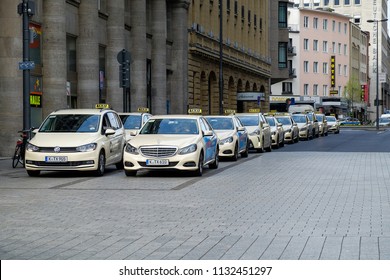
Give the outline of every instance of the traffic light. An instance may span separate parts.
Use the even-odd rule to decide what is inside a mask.
[[[119,70],[119,77],[120,87],[123,88],[130,88],[130,53],[124,49],[118,53],[117,58],[118,62],[120,63]]]

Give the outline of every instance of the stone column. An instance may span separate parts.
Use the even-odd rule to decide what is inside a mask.
[[[67,104],[66,85],[67,72],[66,55],[66,12],[66,1],[43,1],[43,7],[42,46],[42,62],[43,66],[42,70],[43,74],[42,86],[43,92],[43,117],[47,116],[51,112],[60,108],[66,108]]]
[[[2,0],[0,6],[0,62],[2,66],[0,69],[0,102],[1,106],[0,113],[0,140],[2,144],[0,147],[0,156],[4,156],[9,157],[13,156],[14,148],[18,135],[17,131],[23,129],[23,78],[22,80],[23,71],[18,69],[18,63],[23,61],[22,18],[16,11],[17,5],[22,1]]]
[[[147,93],[146,70],[146,55],[147,51],[146,30],[146,1],[142,0],[130,0],[131,22],[131,44],[132,42],[131,55],[131,111],[135,110],[139,107],[147,107]]]
[[[117,55],[121,50],[125,48],[125,40],[124,11],[124,0],[111,0],[107,2],[107,11],[108,15],[107,28],[107,38],[106,59],[107,63],[106,68],[107,94],[107,101],[116,111],[123,111],[123,89],[119,87],[119,64],[117,60]]]
[[[77,39],[77,62],[78,84],[77,100],[78,108],[92,108],[95,104],[99,102],[99,56],[98,33],[98,14],[96,0],[85,0],[80,1],[79,12],[79,36]]]
[[[166,37],[167,33],[166,29],[167,23],[167,19],[166,0],[153,0],[152,5],[152,55],[151,53],[152,59],[151,65],[152,69],[152,110],[153,114],[166,114],[167,112],[166,106],[167,98],[167,81],[166,66],[167,62],[166,45]]]
[[[189,2],[188,0],[171,0],[172,14],[172,29],[171,27],[173,41],[172,50],[172,65],[173,71],[172,76],[171,99],[170,97],[171,107],[171,113],[186,113],[188,100],[188,33],[187,29],[188,21],[187,23]]]

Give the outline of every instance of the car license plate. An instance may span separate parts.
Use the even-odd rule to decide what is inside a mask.
[[[68,161],[68,157],[66,156],[46,156],[45,158],[45,162],[66,162]]]
[[[169,165],[169,160],[165,159],[150,159],[146,160],[146,165],[151,166],[151,165],[156,166],[156,165],[159,166],[165,166]]]

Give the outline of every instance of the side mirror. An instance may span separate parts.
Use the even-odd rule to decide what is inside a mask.
[[[134,136],[133,137],[137,135],[137,132],[135,131],[131,131],[130,134],[130,136]]]
[[[237,130],[240,131],[245,131],[245,127],[239,126],[241,127],[237,127]]]
[[[211,130],[207,130],[203,132],[203,136],[213,136],[213,131]]]
[[[115,134],[115,130],[111,128],[107,128],[105,132],[106,137],[107,136],[114,135]]]

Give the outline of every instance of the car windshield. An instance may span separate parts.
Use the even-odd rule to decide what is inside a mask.
[[[323,121],[323,115],[316,115],[317,120],[321,122]]]
[[[291,125],[291,121],[290,118],[284,117],[278,117],[276,118],[278,122],[282,123],[284,125]]]
[[[336,122],[336,118],[331,116],[328,116],[326,117],[327,121],[334,122]]]
[[[229,117],[223,118],[206,117],[207,120],[210,124],[214,130],[233,130],[234,128],[233,122],[232,118],[227,118]]]
[[[45,121],[40,128],[39,132],[77,132],[86,133],[97,132],[99,128],[100,116],[98,115],[78,114],[80,115],[74,114],[67,115],[63,114],[56,115],[50,115]]]
[[[270,126],[275,126],[275,119],[273,118],[267,118],[267,120]]]
[[[197,124],[197,119],[165,118],[161,119],[149,119],[147,123],[143,126],[139,134],[199,134],[198,126]]]
[[[238,116],[238,117],[244,126],[258,126],[259,124],[259,117],[255,116]]]
[[[120,117],[124,126],[125,129],[140,129],[141,127],[141,119],[142,121],[141,115],[120,115]]]
[[[313,115],[311,114],[307,114],[308,117],[310,121],[313,121]]]
[[[306,119],[305,116],[300,116],[294,115],[296,116],[293,116],[294,121],[298,123],[306,123]]]
[[[380,118],[379,121],[379,123],[390,123],[390,118]]]

